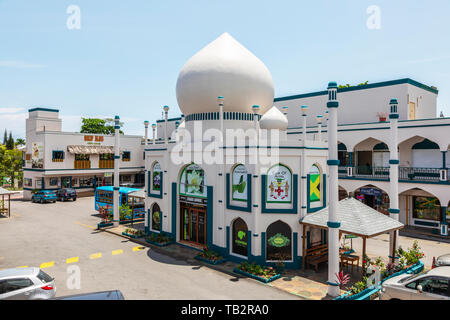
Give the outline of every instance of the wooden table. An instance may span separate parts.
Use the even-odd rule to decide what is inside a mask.
[[[340,255],[341,263],[341,267],[345,266],[344,265],[348,268],[349,265],[351,265],[351,268],[353,274],[354,261],[355,263],[356,261],[356,267],[360,266],[359,265],[359,256],[353,255],[348,255],[342,254]]]

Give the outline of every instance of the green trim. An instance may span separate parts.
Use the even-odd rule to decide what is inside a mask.
[[[172,118],[168,119],[168,122],[177,121],[177,120],[181,120],[181,117],[176,117],[178,118]],[[165,122],[165,120],[158,120],[155,122],[160,123]]]
[[[439,91],[409,78],[405,78],[403,79],[395,80],[369,84],[366,85],[356,86],[345,88],[338,88],[337,91],[339,93],[353,91],[370,89],[389,86],[404,84],[409,84],[425,90],[435,94],[438,94]],[[328,91],[318,91],[320,92],[315,92],[303,94],[275,98],[274,101],[275,102],[298,99],[317,96],[328,95]]]
[[[327,224],[328,227],[331,228],[340,228],[341,224],[340,222],[332,222],[328,221]]]
[[[23,171],[37,171],[41,172],[54,171],[74,171],[93,170],[103,170],[101,171],[109,170],[113,170],[113,168],[108,169],[102,168],[94,168],[76,169],[43,169],[27,168],[23,168]],[[146,168],[143,166],[141,167],[120,167],[120,169],[141,169]]]
[[[330,101],[328,102],[327,103],[327,108],[338,108],[339,106],[339,102],[335,101]]]
[[[54,109],[46,108],[37,107],[35,108],[29,109],[28,112],[39,111],[57,112],[58,114],[59,110],[58,109]]]
[[[399,114],[395,113],[397,114],[391,114],[389,115],[389,119],[399,119]]]
[[[394,209],[390,208],[389,207],[388,212],[394,214],[399,214],[400,213],[400,209]]]
[[[389,164],[396,165],[400,164],[399,163],[399,160],[394,160],[396,159],[392,160],[389,160]]]
[[[327,160],[327,165],[330,166],[339,166],[340,164],[340,160]]]

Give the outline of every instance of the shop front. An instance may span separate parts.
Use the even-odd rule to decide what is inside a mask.
[[[375,187],[363,187],[356,190],[355,195],[356,199],[361,201],[368,206],[379,211],[380,212],[386,215],[389,215],[389,195],[382,190]]]
[[[434,197],[420,196],[412,196],[412,214],[414,225],[418,226],[429,227],[439,227],[442,215],[442,209],[440,203],[438,199]]]

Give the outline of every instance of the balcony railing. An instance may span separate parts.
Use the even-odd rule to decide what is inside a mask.
[[[87,169],[91,168],[91,164],[90,160],[75,160],[74,163],[74,169]]]
[[[450,169],[447,169],[446,180],[441,180],[441,169],[437,168],[428,168],[406,167],[399,167],[399,181],[413,181],[422,182],[420,181],[435,182],[450,181],[449,179]],[[387,167],[356,166],[358,167],[351,167],[352,176],[357,178],[361,178],[389,180],[389,172],[391,168]],[[338,170],[339,177],[349,177],[348,172],[350,167],[341,166]]]
[[[99,160],[99,168],[105,169],[109,169],[114,168],[114,160]]]

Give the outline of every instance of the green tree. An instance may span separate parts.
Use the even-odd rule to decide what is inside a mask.
[[[9,150],[13,150],[15,146],[15,144],[14,140],[12,136],[12,132],[10,132],[9,137],[7,140],[6,144],[6,148]]]
[[[21,138],[17,138],[15,144],[17,146],[24,146],[26,144],[25,140]]]
[[[93,118],[82,118],[82,120],[81,133],[102,134],[114,134],[115,129],[114,128],[114,120],[109,118],[105,119]],[[123,130],[119,130],[121,131],[119,132],[123,134]]]
[[[7,131],[5,128],[3,143],[3,145],[6,145],[8,140]]]
[[[13,183],[14,179],[19,179],[17,180],[22,181],[23,177],[22,164],[22,152],[16,149],[8,150],[6,146],[2,145],[0,148],[0,179],[2,180],[6,177],[11,179],[11,183]],[[17,175],[14,174],[17,173]]]

